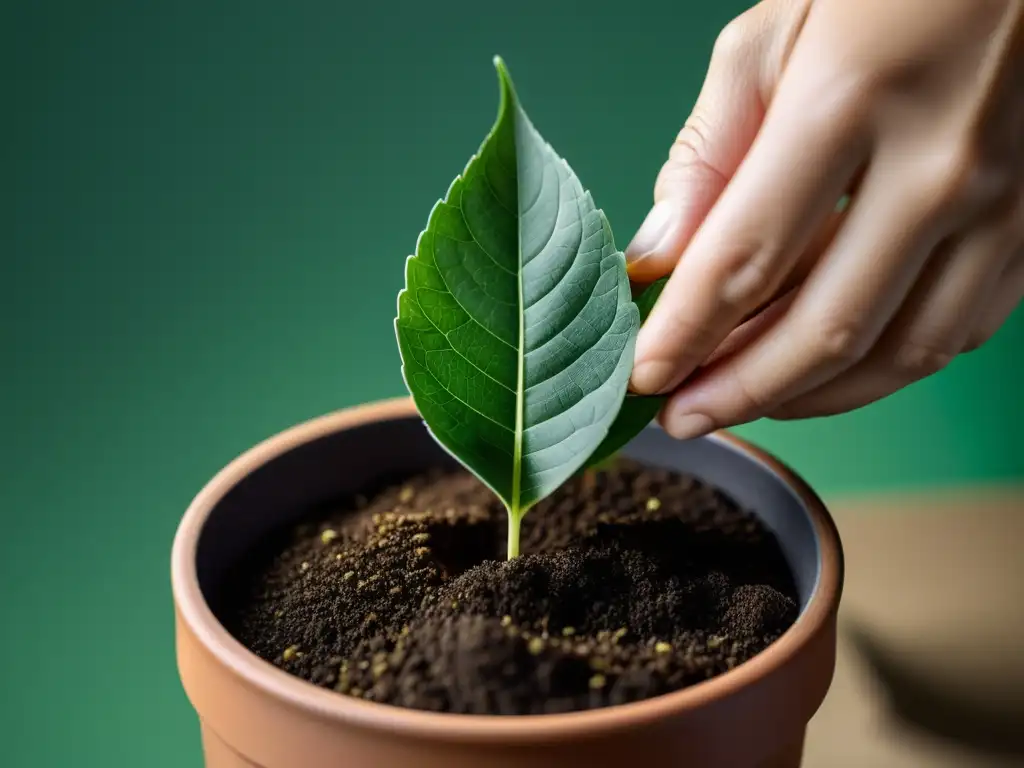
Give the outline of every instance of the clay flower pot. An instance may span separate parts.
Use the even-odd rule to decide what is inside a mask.
[[[451,461],[428,435],[409,400],[403,399],[346,410],[299,425],[255,447],[225,468],[200,492],[184,516],[173,545],[172,576],[176,612],[178,666],[185,689],[199,716],[207,768],[551,768],[637,765],[706,768],[794,768],[800,764],[805,727],[823,699],[832,679],[836,645],[836,615],[842,586],[842,552],[836,529],[821,502],[799,478],[766,454],[725,433],[680,444],[655,428],[647,429],[626,451],[632,458],[661,467],[686,471],[724,490],[773,529],[793,571],[800,598],[800,618],[775,643],[749,661],[716,678],[670,694],[632,704],[567,714],[507,717],[434,714],[358,700],[309,684],[260,659],[235,640],[218,621],[225,576],[268,531],[294,520],[310,506],[363,488],[380,478],[411,473]]]

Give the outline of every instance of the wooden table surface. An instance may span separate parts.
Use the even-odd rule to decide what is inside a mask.
[[[804,768],[998,768],[1024,765],[1024,488],[959,491],[830,502],[846,551],[846,582],[840,613],[840,652],[832,690],[810,725]]]

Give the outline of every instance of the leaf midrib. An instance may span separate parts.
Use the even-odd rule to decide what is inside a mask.
[[[521,497],[525,396],[525,315],[523,278],[524,268],[522,248],[523,238],[523,214],[517,210],[516,222],[517,246],[518,337],[519,345],[517,353],[516,415],[514,436],[512,502],[509,514],[518,519],[525,512],[521,508]],[[520,184],[518,115],[516,111],[515,94],[509,81],[508,88],[512,111],[513,137],[516,150],[516,207],[521,210],[520,197],[522,192]]]

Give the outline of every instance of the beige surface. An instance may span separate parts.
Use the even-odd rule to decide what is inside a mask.
[[[804,768],[982,768],[1024,765],[1024,488],[1020,488],[831,502],[846,549],[846,584],[840,616],[840,652],[833,689],[810,725]],[[874,665],[866,660],[863,641],[855,644],[854,636],[870,638]],[[904,702],[905,718],[897,715],[892,701]]]

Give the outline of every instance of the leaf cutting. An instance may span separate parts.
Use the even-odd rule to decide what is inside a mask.
[[[648,423],[657,410],[652,398],[626,397],[641,312],[631,295],[623,254],[616,249],[610,225],[570,167],[541,136],[520,105],[510,75],[500,58],[495,60],[501,94],[497,119],[482,145],[433,210],[406,265],[406,285],[399,295],[396,327],[405,381],[432,436],[494,492],[508,509],[508,556],[518,555],[520,522],[528,510],[586,465],[611,455]]]

